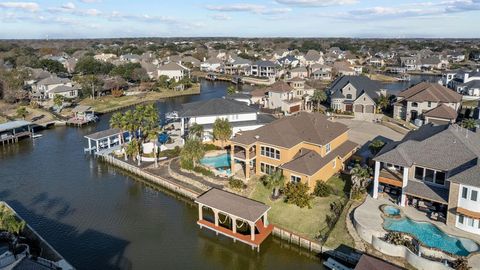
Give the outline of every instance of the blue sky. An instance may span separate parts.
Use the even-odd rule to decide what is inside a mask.
[[[34,1],[0,1],[0,38],[90,38],[123,37],[231,36],[248,37],[364,37],[455,37],[480,38],[480,0],[390,0],[384,1],[370,0],[266,0],[248,1],[204,0],[200,1],[186,0],[169,1],[85,0],[58,1],[54,0]]]

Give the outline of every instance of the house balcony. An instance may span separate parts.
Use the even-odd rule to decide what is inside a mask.
[[[239,150],[234,152],[234,157],[237,159],[242,160],[246,160],[246,154],[245,150]],[[256,157],[256,152],[255,150],[251,150],[249,153],[249,159],[252,159]]]
[[[403,180],[403,176],[402,172],[396,170],[384,168],[382,168],[379,174],[379,178],[378,178],[380,183],[386,184],[398,187],[402,187]]]

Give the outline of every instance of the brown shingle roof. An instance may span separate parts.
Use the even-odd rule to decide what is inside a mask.
[[[267,211],[271,208],[269,206],[262,203],[239,195],[218,189],[212,188],[198,197],[195,201],[197,203],[203,204],[203,205],[214,208],[220,211],[234,215],[240,218],[248,221],[255,222]]]
[[[278,81],[273,84],[265,89],[266,92],[280,92],[278,93],[284,92],[288,92],[293,91],[293,88],[285,82],[283,81]]]
[[[347,141],[332,151],[324,157],[322,157],[315,151],[303,148],[296,155],[293,160],[284,164],[280,166],[280,168],[311,176],[313,175],[334,159],[339,156],[342,158],[359,146],[351,141]],[[336,166],[340,166],[339,164]]]
[[[318,113],[312,113],[302,112],[296,115],[286,117],[275,121],[269,124],[254,130],[239,133],[230,140],[233,142],[249,145],[256,141],[284,148],[290,148],[301,142],[306,142],[318,145],[325,145],[342,134],[348,131],[347,125],[330,121],[325,115]]]
[[[455,120],[457,117],[457,112],[452,108],[451,107],[444,104],[442,104],[424,113],[424,116],[431,117],[439,118],[444,119]]]
[[[422,82],[399,93],[397,97],[402,97],[406,100],[413,102],[419,102],[430,101],[434,102],[455,103],[462,101],[462,95],[437,83],[432,83]]]

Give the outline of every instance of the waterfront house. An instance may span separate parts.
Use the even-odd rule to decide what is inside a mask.
[[[32,86],[32,93],[42,99],[54,98],[55,94],[59,94],[68,98],[76,98],[78,95],[78,88],[73,87],[73,82],[67,78],[63,78],[52,76],[41,80]]]
[[[353,113],[357,118],[370,120],[374,118],[377,110],[377,105],[376,100],[382,95],[386,95],[386,90],[382,89],[382,85],[378,82],[371,79],[365,76],[343,76],[338,78],[330,85],[328,89],[331,107],[335,111]]]
[[[391,196],[397,197],[401,206],[412,206],[429,213],[431,217],[445,222],[449,226],[453,226],[472,233],[480,234],[480,181],[478,177],[480,173],[480,134],[469,131],[457,125],[439,125],[427,124],[414,131],[409,132],[402,141],[388,143],[374,159],[375,163],[374,188],[373,197],[378,198],[379,192],[392,194]]]
[[[251,76],[257,77],[268,78],[275,78],[277,75],[276,65],[273,63],[269,61],[257,61],[251,65],[251,73],[250,71]]]
[[[228,120],[232,127],[232,134],[236,134],[237,132],[255,129],[273,121],[273,117],[269,115],[259,113],[258,106],[248,105],[245,102],[227,98],[216,98],[208,100],[182,104],[181,109],[178,113],[178,115],[181,120],[181,136],[184,136],[188,134],[188,128],[195,123],[203,126],[204,132],[202,140],[206,142],[213,141],[213,125],[216,119],[220,118]]]
[[[357,145],[349,140],[347,126],[330,120],[324,115],[319,113],[312,113],[302,112],[295,115],[282,118],[255,130],[238,132],[231,140],[232,173],[236,173],[237,163],[241,164],[242,169],[239,173],[244,175],[247,180],[252,175],[262,176],[260,175],[271,174],[280,169],[285,177],[285,181],[306,183],[312,192],[317,181],[326,181],[344,168],[344,164],[353,154],[357,150]]]
[[[209,72],[218,72],[220,71],[220,67],[223,65],[223,61],[221,59],[214,57],[212,57],[208,59],[203,61],[200,66],[200,70],[202,71]]]
[[[456,92],[437,83],[421,82],[401,92],[397,96],[397,100],[394,106],[394,118],[409,121],[414,121],[418,119],[417,124],[423,121],[426,123],[432,122],[437,123],[443,123],[454,122],[461,105],[462,96]]]
[[[400,57],[400,64],[401,66],[406,68],[409,71],[413,71],[418,70],[420,69],[419,60],[417,57],[407,56],[409,57]]]
[[[157,71],[157,79],[161,76],[166,76],[170,79],[172,79],[176,81],[177,82],[186,77],[190,79],[190,70],[187,68],[181,65],[174,62],[170,62],[166,64],[159,67]]]
[[[56,95],[62,96],[67,99],[73,99],[78,97],[78,89],[79,88],[66,85],[59,85],[52,89],[46,91],[45,94],[48,98],[49,99],[53,99]]]

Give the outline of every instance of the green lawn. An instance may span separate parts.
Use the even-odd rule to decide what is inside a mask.
[[[258,180],[251,180],[256,181],[255,188],[250,196],[251,198],[265,203],[271,207],[268,218],[270,222],[281,227],[292,231],[309,238],[313,239],[318,235],[319,231],[326,227],[325,218],[330,211],[330,203],[340,199],[340,197],[334,195],[324,198],[315,197],[312,201],[312,208],[300,208],[295,205],[285,203],[281,198],[277,200],[273,201],[269,198],[273,190],[268,189]],[[340,186],[339,179],[332,181],[336,186]]]
[[[340,247],[342,244],[349,247],[354,248],[354,241],[353,239],[348,232],[346,225],[346,215],[351,204],[351,202],[349,202],[345,207],[339,219],[335,225],[334,229],[331,232],[326,242],[325,241],[325,246],[326,246],[330,248],[335,248],[333,249]]]

